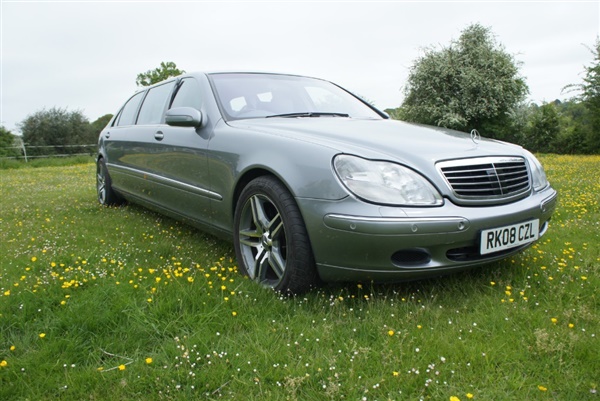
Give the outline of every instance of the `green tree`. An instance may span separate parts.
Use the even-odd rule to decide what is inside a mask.
[[[183,70],[179,70],[174,62],[161,62],[160,67],[153,70],[149,70],[144,73],[137,74],[136,84],[139,86],[149,86],[162,81],[170,77],[175,77],[186,72]]]
[[[90,124],[91,126],[91,132],[93,136],[93,141],[97,141],[100,133],[106,126],[112,118],[114,116],[111,114],[105,114]]]
[[[583,136],[580,138],[583,142],[583,153],[600,153],[600,38],[597,38],[594,46],[589,49],[594,58],[590,66],[585,67],[585,75],[581,84],[575,84],[569,85],[564,88],[573,91],[580,91],[579,95],[575,97],[574,101],[578,101],[582,103],[587,111],[586,115],[582,117],[580,121],[576,121],[577,124],[583,124],[583,126],[579,126],[577,130]]]
[[[554,148],[556,153],[569,154],[577,154],[588,153],[586,143],[586,138],[588,137],[591,125],[588,111],[582,102],[569,100],[564,102],[554,101],[560,117],[560,128],[556,139]]]
[[[88,145],[96,142],[97,136],[94,142],[90,142],[91,137],[90,133],[92,129],[87,118],[83,115],[81,111],[68,111],[64,109],[54,107],[48,110],[42,110],[28,116],[20,125],[24,143],[29,147],[27,151],[28,155],[74,154],[88,151],[84,147],[75,145]]]
[[[523,131],[523,140],[519,142],[531,151],[548,153],[561,150],[556,148],[556,143],[560,130],[560,120],[558,111],[554,103],[546,103],[541,106],[533,105],[531,114],[527,125]]]
[[[8,130],[4,126],[0,126],[0,157],[18,157],[21,153],[20,149],[16,148],[15,136]]]
[[[511,117],[528,92],[528,88],[524,80],[519,74],[519,64],[497,42],[489,29],[475,23],[464,30],[458,40],[452,41],[450,45],[440,49],[428,48],[423,56],[417,59],[411,68],[405,90],[405,99],[401,108],[403,118],[410,121],[468,131],[475,128],[485,135],[505,139],[510,132]]]

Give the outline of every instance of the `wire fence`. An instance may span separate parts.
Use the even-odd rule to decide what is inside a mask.
[[[78,156],[86,156],[95,154],[97,148],[97,144],[67,145],[55,145],[33,146],[23,144],[19,146],[0,147],[0,149],[15,149],[11,152],[1,152],[3,153],[11,154],[6,156],[0,155],[0,160],[24,160],[26,163],[29,159],[42,158],[67,157]],[[47,152],[41,152],[37,149],[47,149],[53,151]],[[68,152],[65,150],[73,150],[73,152]],[[36,150],[33,152],[27,152],[34,149]]]

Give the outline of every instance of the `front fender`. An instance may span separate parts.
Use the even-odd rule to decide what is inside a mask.
[[[326,200],[338,200],[349,196],[338,181],[332,168],[332,158],[339,153],[337,149],[293,138],[230,127],[223,122],[215,128],[214,135],[209,142],[208,163],[211,180],[211,190],[222,195],[223,201],[213,203],[213,219],[224,227],[232,227],[232,212],[237,202],[236,196],[250,179],[258,175],[269,174],[275,176],[284,184],[295,198],[310,198]]]

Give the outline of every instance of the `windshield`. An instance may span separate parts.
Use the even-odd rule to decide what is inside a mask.
[[[297,117],[336,117],[369,118],[382,119],[381,115],[350,93],[329,82],[317,79],[297,76],[269,74],[234,73],[209,74],[220,108],[227,120],[274,117],[290,118]]]

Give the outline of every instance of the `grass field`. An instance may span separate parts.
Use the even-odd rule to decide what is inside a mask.
[[[1,211],[0,216],[0,400],[168,400],[172,399],[321,400],[600,400],[600,299],[600,156],[575,157],[547,155],[540,158],[554,187],[560,191],[560,203],[547,234],[536,245],[516,257],[464,273],[433,280],[383,286],[366,283],[326,286],[300,297],[286,298],[261,288],[237,273],[232,245],[138,207],[102,208],[95,201],[94,164],[0,170]]]

